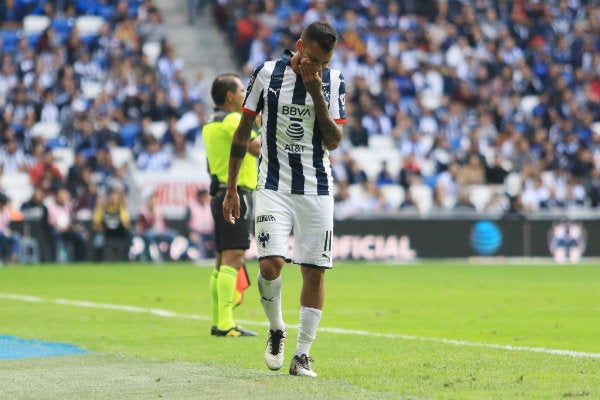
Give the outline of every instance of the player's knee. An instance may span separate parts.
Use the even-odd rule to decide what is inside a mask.
[[[324,278],[324,274],[325,270],[321,268],[310,267],[306,267],[302,266],[302,274],[304,282],[309,285],[314,286],[319,286],[323,284]]]
[[[260,271],[263,278],[267,280],[272,280],[276,279],[280,276],[283,265],[283,260],[279,258],[273,257],[275,258],[265,258],[260,260]]]

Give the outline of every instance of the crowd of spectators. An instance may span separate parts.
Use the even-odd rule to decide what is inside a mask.
[[[345,76],[347,121],[344,144],[332,160],[337,183],[340,188],[374,180],[379,188],[392,185],[404,187],[404,208],[424,199],[411,188],[426,189],[433,208],[447,210],[475,208],[474,187],[492,188],[479,209],[505,213],[597,208],[600,201],[600,3],[590,0],[442,0],[398,1],[310,0],[295,2],[272,0],[246,2],[232,0],[215,5],[215,15],[220,16],[221,28],[229,35],[246,75],[265,60],[280,57],[283,48],[292,49],[303,27],[316,20],[328,21],[338,29],[340,40],[331,65],[341,70]],[[357,174],[355,170],[367,167],[353,156],[360,147],[371,147],[399,159],[385,166],[385,179],[377,179],[377,174]],[[342,209],[373,210],[390,208],[380,201],[353,201]],[[384,148],[374,147],[375,137],[387,137]],[[340,197],[352,197],[352,191],[343,189]],[[372,164],[377,158],[369,157],[366,162]],[[366,185],[362,193],[374,190]]]
[[[77,221],[83,217],[91,221],[93,215],[108,215],[118,209],[116,199],[127,199],[129,187],[124,175],[128,167],[150,172],[167,170],[175,160],[192,158],[190,149],[196,145],[205,116],[203,99],[206,89],[200,74],[196,80],[185,79],[183,58],[177,57],[167,36],[161,12],[152,0],[99,0],[95,1],[55,0],[7,0],[0,3],[0,175],[5,186],[9,175],[28,175],[33,195],[16,203],[7,197],[8,207],[28,209],[43,207],[51,252],[50,259],[58,260],[60,247],[68,241],[72,260],[80,261],[88,257],[84,244],[105,227],[102,220],[94,221],[91,231],[85,231]],[[56,159],[57,150],[72,150],[75,161],[60,169]],[[130,164],[117,164],[112,157],[114,148],[126,148],[131,154]],[[11,238],[0,238],[4,259],[10,256],[5,245]],[[131,230],[128,217],[118,226]],[[15,187],[0,187],[4,197]]]
[[[512,215],[546,210],[597,209],[600,199],[600,5],[590,0],[420,0],[394,1],[356,0],[252,1],[228,0],[196,3],[197,11],[210,10],[234,48],[244,77],[265,60],[279,57],[284,48],[292,49],[303,27],[316,20],[330,21],[339,32],[340,41],[331,64],[345,73],[347,122],[342,147],[330,155],[338,192],[338,219],[369,211],[424,210],[423,202],[439,210],[483,210]],[[28,173],[35,193],[23,206],[54,202],[67,200],[74,213],[86,209],[90,216],[115,190],[126,199],[128,187],[123,177],[125,165],[116,165],[111,158],[115,146],[131,150],[133,167],[149,171],[168,170],[175,160],[191,158],[191,148],[198,145],[207,110],[203,99],[207,87],[201,76],[191,81],[183,76],[184,60],[177,56],[167,37],[161,13],[152,0],[11,0],[0,6],[0,166],[3,175]],[[72,148],[76,156],[65,174],[52,159],[59,148]],[[492,188],[483,204],[475,202],[472,194],[482,187]],[[101,19],[96,29],[89,29],[95,22],[77,23],[83,17],[92,15]],[[40,29],[27,24],[29,15],[48,23]],[[370,150],[367,166],[357,150]],[[52,124],[60,126],[55,135],[50,133]]]

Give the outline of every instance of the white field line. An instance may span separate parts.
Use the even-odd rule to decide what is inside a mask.
[[[554,349],[542,347],[530,347],[474,342],[459,340],[439,338],[432,338],[409,335],[388,333],[381,333],[350,329],[326,327],[319,327],[319,331],[338,334],[362,336],[440,343],[449,344],[459,346],[465,346],[487,348],[511,351],[519,351],[548,354],[580,358],[587,358],[600,359],[600,353],[594,353],[568,350]],[[53,304],[65,305],[79,307],[149,314],[161,317],[170,318],[177,318],[208,321],[211,317],[195,314],[184,314],[168,310],[125,305],[92,302],[86,301],[63,299],[48,299],[35,296],[5,293],[0,293],[0,299],[12,300],[36,303]],[[245,320],[239,320],[242,324],[267,326],[267,322],[260,322]],[[292,329],[297,329],[297,325],[287,325]]]

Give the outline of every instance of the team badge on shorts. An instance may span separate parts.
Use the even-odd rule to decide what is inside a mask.
[[[267,233],[263,230],[261,230],[257,238],[258,241],[263,248],[266,248],[267,242],[268,242],[270,237],[268,233]]]

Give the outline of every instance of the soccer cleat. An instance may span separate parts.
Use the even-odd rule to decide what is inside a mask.
[[[265,361],[269,369],[274,370],[274,371],[278,370],[283,366],[284,356],[285,331],[279,330],[273,330],[269,330],[267,343],[265,351]]]
[[[289,372],[290,375],[301,376],[315,377],[318,375],[310,368],[310,361],[314,361],[305,354],[298,356],[294,356],[291,362]]]
[[[211,328],[211,334],[215,336],[225,337],[229,337],[252,336],[258,336],[258,334],[252,331],[247,330],[239,326],[235,326],[227,330],[220,330],[216,328],[214,330],[214,334]]]
[[[210,330],[210,334],[213,336],[218,336],[218,330],[216,326],[211,326]]]

